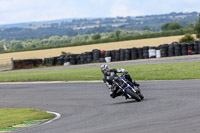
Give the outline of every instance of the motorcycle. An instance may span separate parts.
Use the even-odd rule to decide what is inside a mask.
[[[141,93],[140,88],[133,85],[130,81],[126,79],[124,74],[119,75],[121,76],[115,75],[117,76],[113,79],[113,83],[120,88],[119,89],[117,92],[117,94],[121,94],[121,96],[125,96],[127,100],[128,99],[134,99],[138,102],[142,101],[144,98],[143,94]]]

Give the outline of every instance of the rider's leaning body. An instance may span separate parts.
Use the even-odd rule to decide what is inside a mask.
[[[109,69],[109,66],[106,64],[103,65],[101,65],[101,70],[104,76],[103,75],[103,80],[106,85],[109,89],[111,89],[110,95],[113,99],[114,98],[118,96],[117,92],[119,88],[114,84],[113,85],[113,80],[117,75],[117,73],[123,73],[125,74],[125,78],[130,81],[133,85],[138,86],[140,85],[133,80],[132,79],[130,75],[131,74],[127,74],[129,73],[124,70],[126,69],[120,69],[112,68],[114,69]]]

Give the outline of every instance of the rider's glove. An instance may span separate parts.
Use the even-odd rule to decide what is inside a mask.
[[[111,89],[112,89],[112,85],[108,85],[108,88]]]
[[[125,71],[125,69],[122,68],[121,71],[123,74]]]

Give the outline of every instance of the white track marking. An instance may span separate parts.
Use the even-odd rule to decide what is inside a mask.
[[[48,113],[54,114],[55,116],[56,117],[40,125],[45,125],[50,123],[60,118],[62,116],[58,113],[54,112],[46,111]]]

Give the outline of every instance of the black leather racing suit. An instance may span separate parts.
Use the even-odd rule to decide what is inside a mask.
[[[104,74],[103,80],[106,85],[109,89],[111,89],[110,95],[113,99],[114,98],[118,96],[122,94],[117,94],[118,88],[119,90],[118,86],[117,86],[113,84],[113,80],[117,75],[115,74],[120,73],[121,73],[125,72],[124,69],[118,69],[112,68],[114,69],[110,69],[105,73]],[[126,72],[125,77],[126,79],[130,81],[130,82],[134,84],[135,83],[127,72]]]

